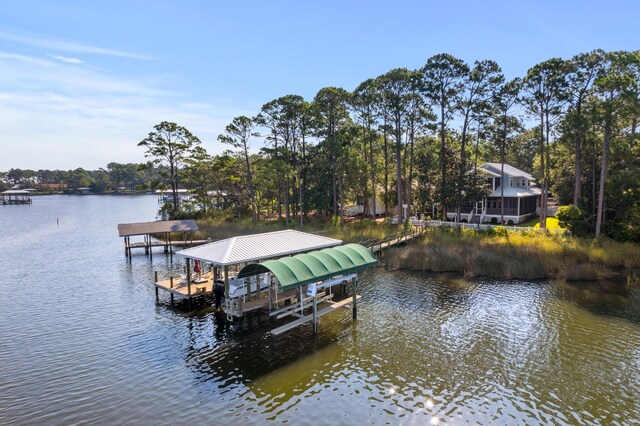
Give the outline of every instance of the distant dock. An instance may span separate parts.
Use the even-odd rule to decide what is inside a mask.
[[[27,205],[32,204],[31,192],[24,190],[8,190],[0,193],[0,204],[5,205]]]

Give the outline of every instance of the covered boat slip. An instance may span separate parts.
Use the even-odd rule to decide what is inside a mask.
[[[163,247],[165,252],[173,253],[173,246],[185,246],[205,243],[205,240],[193,240],[191,232],[199,230],[198,226],[194,220],[188,220],[156,221],[151,222],[131,223],[118,224],[119,236],[124,238],[125,246],[125,255],[131,259],[131,250],[134,248],[145,248],[145,254],[152,256],[152,247]],[[183,233],[183,239],[178,241],[173,241],[169,238],[171,233]],[[131,236],[144,236],[143,242],[131,242]]]
[[[8,190],[0,193],[0,205],[11,205],[32,204],[31,192],[26,190]]]
[[[241,236],[221,240],[179,251],[177,255],[185,258],[185,271],[183,277],[160,281],[156,278],[155,288],[168,291],[174,296],[189,298],[213,294],[215,289],[213,283],[219,280],[224,283],[222,292],[225,302],[225,310],[229,316],[240,316],[245,312],[268,305],[268,301],[255,302],[250,300],[252,291],[236,292],[229,292],[244,284],[244,280],[235,279],[237,272],[249,262],[255,262],[308,251],[340,245],[343,241],[335,239],[293,230],[284,230],[273,232]],[[210,274],[202,278],[209,280],[207,284],[200,284],[201,288],[206,286],[206,291],[196,293],[194,289],[196,284],[192,277],[196,260],[203,270],[210,269]],[[261,285],[253,292],[265,297],[268,291],[261,291],[263,286]],[[289,294],[269,294],[280,301]],[[182,285],[177,286],[182,290],[176,290],[176,284],[184,284],[184,290]],[[247,281],[246,289],[251,290]],[[271,283],[267,283],[270,289]]]
[[[287,230],[260,234],[236,237],[180,251],[177,255],[184,257],[186,262],[185,273],[181,278],[162,281],[155,280],[156,292],[160,289],[169,291],[173,301],[173,296],[188,298],[214,294],[217,306],[224,296],[223,308],[229,321],[246,313],[260,309],[268,310],[271,317],[280,318],[291,316],[298,317],[295,325],[288,324],[271,331],[275,334],[310,321],[317,327],[318,317],[335,309],[350,304],[356,317],[356,272],[376,264],[377,260],[370,250],[357,244],[342,245],[339,240],[293,230]],[[334,304],[332,286],[339,286],[344,291],[344,282],[352,284],[352,298]],[[193,280],[192,265],[197,265],[198,281]],[[329,304],[325,309],[318,310],[319,302]],[[304,310],[312,308],[313,315],[304,316]],[[232,277],[232,269],[237,271]]]

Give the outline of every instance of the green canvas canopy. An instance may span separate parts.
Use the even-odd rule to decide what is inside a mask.
[[[359,244],[348,244],[283,258],[248,265],[239,272],[238,278],[242,278],[268,272],[273,273],[285,290],[328,279],[336,276],[349,274],[376,264],[377,260],[370,250]]]

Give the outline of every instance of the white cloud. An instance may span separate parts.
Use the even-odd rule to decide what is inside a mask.
[[[85,62],[77,58],[61,56],[62,55],[49,55],[51,58],[59,61],[71,64],[84,64]]]
[[[19,34],[15,32],[11,32],[0,30],[0,40],[4,40],[22,44],[54,50],[73,53],[102,55],[141,60],[154,60],[151,56],[113,49],[103,48],[80,43],[71,41],[57,40],[51,37],[31,34]]]

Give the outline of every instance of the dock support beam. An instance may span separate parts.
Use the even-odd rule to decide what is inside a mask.
[[[225,307],[225,311],[227,315],[227,320],[229,320],[231,312],[229,312],[231,305],[229,302],[229,269],[228,265],[225,265],[223,270],[224,274],[224,293]]]
[[[191,310],[191,267],[190,263],[191,263],[189,258],[186,258],[186,277],[187,281],[188,301],[188,309]]]
[[[318,292],[314,291],[313,302],[313,330],[314,334],[317,334],[318,330],[318,322],[317,301],[317,293]]]
[[[357,320],[357,305],[356,307],[357,300],[356,287],[357,289],[356,281],[357,283],[357,278],[352,279],[352,318],[354,321]]]
[[[173,308],[174,304],[174,295],[172,289],[173,291],[173,276],[171,276],[170,279],[170,290],[171,288],[170,297],[171,305]]]

